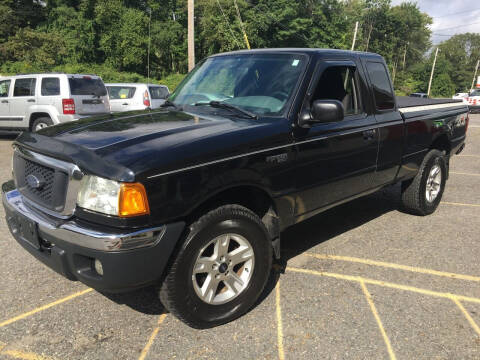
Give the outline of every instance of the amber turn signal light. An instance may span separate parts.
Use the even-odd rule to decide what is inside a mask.
[[[123,183],[120,188],[119,205],[119,217],[130,217],[135,216],[146,215],[150,213],[148,201],[146,193],[144,186],[140,183]]]

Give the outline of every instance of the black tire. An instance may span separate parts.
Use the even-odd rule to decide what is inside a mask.
[[[412,180],[404,181],[402,184],[402,195],[401,199],[404,210],[410,213],[423,216],[431,214],[436,210],[441,200],[445,187],[447,176],[447,167],[444,154],[438,150],[431,150],[425,157],[416,176]],[[432,168],[437,165],[438,165],[441,171],[441,177],[440,188],[438,194],[433,201],[428,201],[426,193],[427,187],[427,181]]]
[[[162,303],[168,311],[193,328],[209,328],[229,322],[241,316],[251,308],[262,293],[271,271],[273,250],[267,230],[259,217],[247,208],[237,205],[225,205],[209,212],[189,226],[185,239],[177,253],[160,288],[159,296]],[[243,236],[251,245],[254,255],[254,261],[253,272],[247,285],[234,299],[222,304],[210,304],[202,300],[195,291],[192,278],[193,266],[202,249],[218,236],[228,233],[234,233]]]
[[[31,131],[34,132],[35,132],[41,129],[41,128],[48,127],[54,125],[53,121],[48,117],[41,117],[34,120],[34,122],[32,124]]]

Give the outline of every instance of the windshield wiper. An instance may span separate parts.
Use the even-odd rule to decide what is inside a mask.
[[[220,108],[230,110],[248,117],[249,118],[253,119],[257,119],[258,117],[257,115],[253,113],[236,106],[227,103],[216,101],[211,101],[209,102],[200,102],[193,104],[196,106],[201,106],[208,105],[215,108]]]
[[[162,107],[173,107],[178,110],[182,110],[182,108],[171,101],[169,100],[165,100],[165,102],[161,105],[159,106]]]

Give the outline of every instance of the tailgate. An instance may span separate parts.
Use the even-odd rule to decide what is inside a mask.
[[[105,113],[109,112],[110,108],[106,87],[100,77],[80,75],[78,76],[72,76],[68,78],[69,82],[71,98],[74,100],[76,113],[80,115],[88,115]]]

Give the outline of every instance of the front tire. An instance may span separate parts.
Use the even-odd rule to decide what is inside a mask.
[[[270,274],[272,259],[272,245],[266,229],[259,217],[247,208],[237,205],[226,205],[211,211],[190,225],[184,242],[178,252],[160,289],[160,300],[167,309],[178,318],[190,326],[196,328],[208,328],[226,323],[237,318],[249,310],[261,295]]]
[[[431,214],[436,210],[441,200],[445,187],[447,176],[447,166],[444,155],[440,150],[431,150],[425,157],[420,167],[419,171],[413,180],[409,180],[402,183],[402,204],[404,209],[410,213],[423,216]]]

